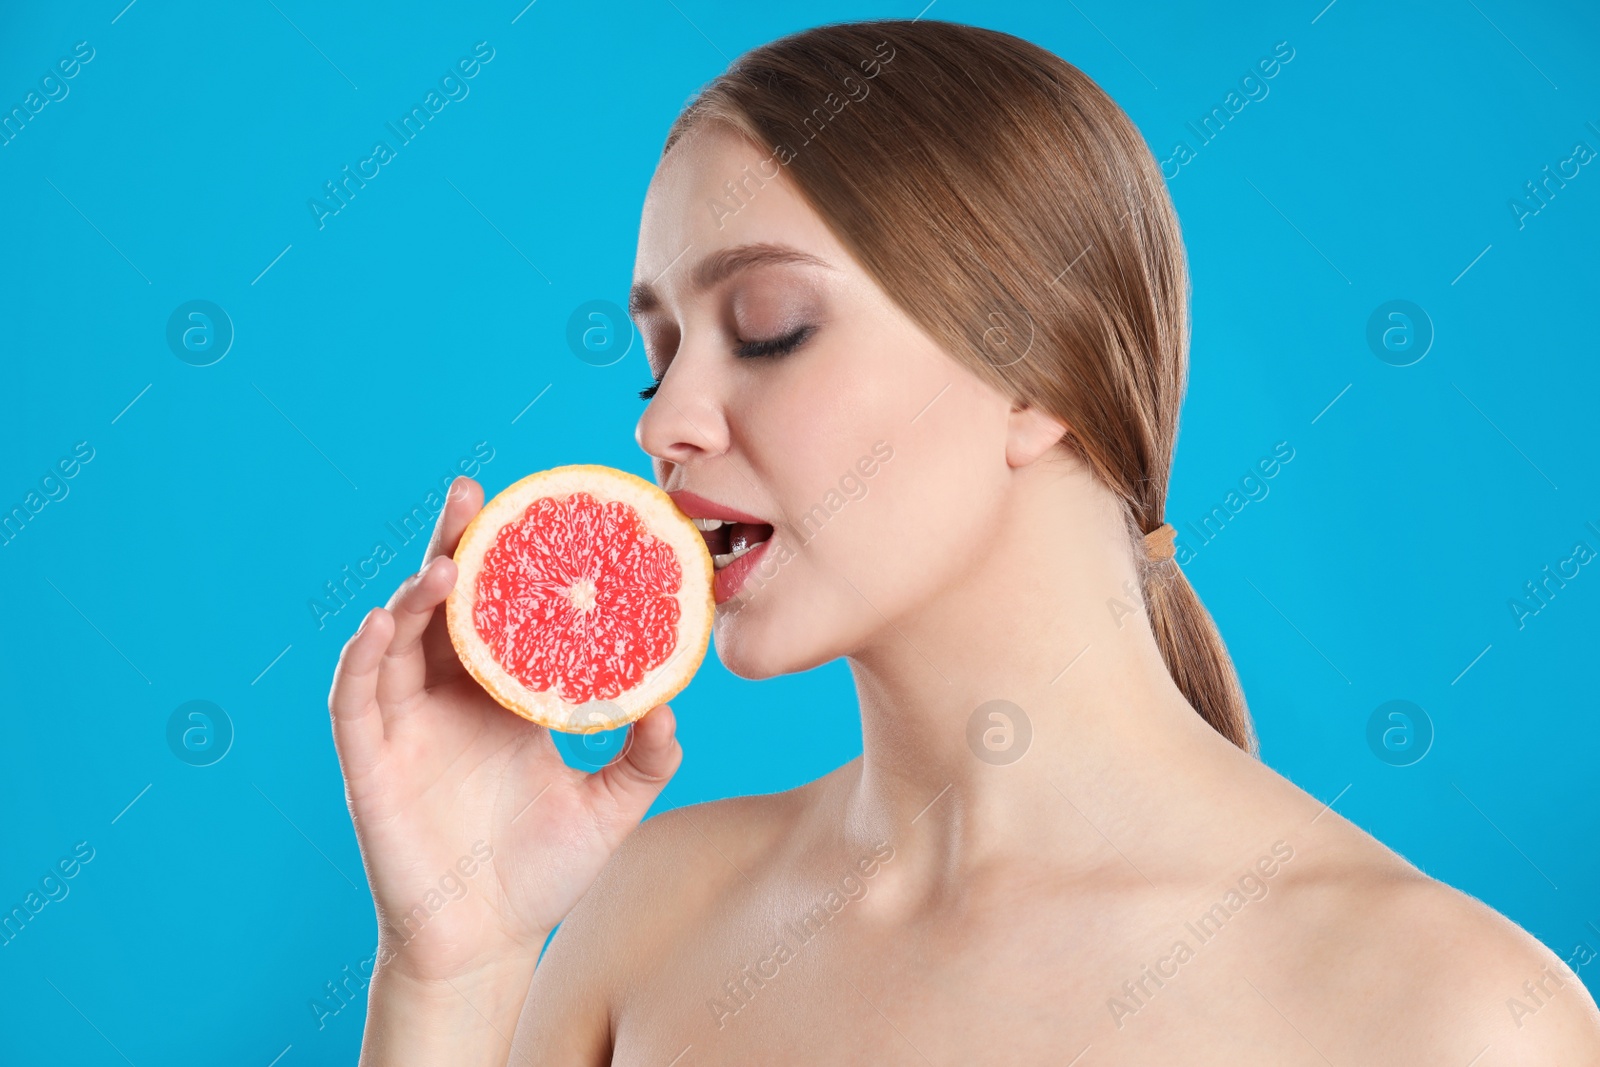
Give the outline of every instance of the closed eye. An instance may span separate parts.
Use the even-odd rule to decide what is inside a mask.
[[[789,334],[777,338],[754,341],[742,342],[735,350],[735,354],[741,358],[756,358],[784,354],[795,349],[808,338],[814,328],[808,325],[799,328]]]
[[[786,335],[775,338],[741,342],[733,349],[738,358],[747,359],[770,357],[786,354],[796,349],[808,339],[814,331],[814,326],[807,325],[799,328]],[[664,371],[663,376],[655,378],[652,384],[639,392],[640,399],[648,401],[653,398],[662,383],[664,376]]]

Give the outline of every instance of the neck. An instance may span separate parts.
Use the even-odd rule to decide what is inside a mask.
[[[967,573],[849,657],[862,715],[863,754],[845,802],[846,833],[855,840],[911,845],[900,871],[933,891],[939,880],[1012,863],[1131,873],[1118,836],[1180,832],[1195,791],[1215,791],[1242,755],[1200,718],[1171,679],[1147,618],[1136,570],[1113,509],[1091,506],[1054,486],[1048,491],[1014,492],[996,544]]]

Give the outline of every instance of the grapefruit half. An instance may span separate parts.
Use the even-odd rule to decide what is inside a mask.
[[[708,647],[714,615],[713,564],[704,537],[661,489],[636,475],[601,465],[568,465],[530,474],[500,492],[468,523],[454,556],[459,576],[445,603],[449,636],[466,670],[503,706],[536,723],[565,733],[590,733],[624,726],[681,692],[695,673]]]

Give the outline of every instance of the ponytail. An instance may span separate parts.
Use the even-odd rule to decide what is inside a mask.
[[[1147,616],[1168,671],[1187,701],[1213,729],[1245,752],[1255,755],[1258,748],[1246,700],[1231,658],[1214,622],[1175,558],[1159,561],[1146,559],[1142,535],[1134,543],[1136,561],[1140,561],[1141,585],[1145,599]]]

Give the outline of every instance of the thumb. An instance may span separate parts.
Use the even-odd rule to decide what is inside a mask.
[[[628,747],[623,756],[589,778],[588,784],[603,824],[614,833],[613,848],[636,825],[676,772],[682,761],[682,749],[675,736],[676,719],[669,705],[664,704],[656,707],[631,725]]]

